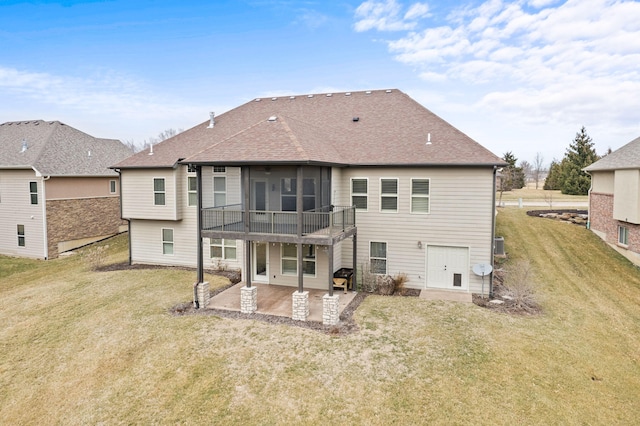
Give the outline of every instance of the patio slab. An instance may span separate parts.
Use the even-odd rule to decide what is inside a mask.
[[[255,283],[251,285],[257,287],[257,309],[256,313],[270,315],[280,316],[292,318],[292,295],[294,291],[297,291],[297,287]],[[208,309],[218,309],[232,311],[240,311],[240,289],[247,284],[243,282],[240,282],[216,295],[212,298],[207,306]],[[323,296],[329,292],[327,290],[309,289],[305,288],[304,290],[309,292],[309,314],[308,321],[322,322]],[[353,299],[357,293],[352,291],[345,292],[338,290],[334,290],[334,295],[339,295],[339,312],[341,313],[345,308]]]

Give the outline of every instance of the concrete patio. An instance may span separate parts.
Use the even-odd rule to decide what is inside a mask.
[[[297,287],[273,285],[269,284],[252,283],[252,287],[257,287],[257,309],[256,313],[270,315],[280,316],[292,318],[292,294],[297,291]],[[216,295],[211,299],[207,307],[209,309],[217,309],[240,312],[241,290],[247,283],[241,282]],[[304,289],[309,292],[309,312],[308,321],[323,322],[323,296],[329,292],[327,290],[309,289]],[[349,291],[345,293],[341,290],[335,289],[333,295],[339,295],[339,313],[342,313],[345,308],[353,299],[357,293],[353,291]]]

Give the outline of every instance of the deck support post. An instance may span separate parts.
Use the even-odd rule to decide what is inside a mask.
[[[327,254],[328,258],[328,291],[329,296],[333,296],[333,285],[334,263],[334,248],[333,244],[332,244],[328,246]]]

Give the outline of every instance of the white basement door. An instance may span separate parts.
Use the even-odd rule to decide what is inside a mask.
[[[468,290],[469,258],[468,248],[461,247],[435,246],[428,246],[427,251],[427,287],[432,288],[463,290]]]

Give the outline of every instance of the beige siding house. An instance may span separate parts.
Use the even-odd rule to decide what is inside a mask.
[[[119,141],[95,138],[60,122],[34,121],[8,122],[0,124],[0,254],[5,255],[46,259],[57,257],[60,253],[117,233],[127,226],[120,218],[120,191],[119,176],[107,166],[130,156],[132,152]]]
[[[468,293],[482,291],[483,279],[471,273],[474,264],[493,262],[495,172],[505,162],[402,92],[395,90],[331,93],[256,99],[173,137],[114,166],[122,176],[123,217],[130,221],[131,262],[198,266],[198,283],[202,285],[202,268],[219,264],[241,269],[247,295],[255,291],[254,282],[298,287],[298,294],[309,288],[326,289],[332,299],[334,278],[365,268],[378,275],[408,274],[407,287],[419,289],[435,288]],[[486,292],[491,278],[485,277]]]
[[[636,264],[640,266],[640,137],[627,144],[584,169],[592,175],[592,185],[589,195],[589,225],[590,229],[617,250]]]

